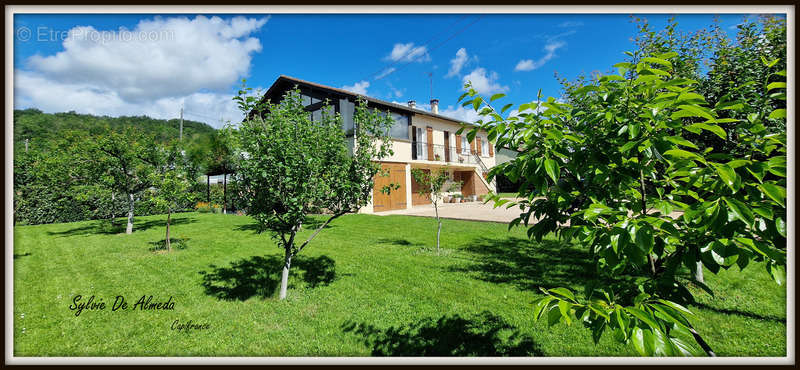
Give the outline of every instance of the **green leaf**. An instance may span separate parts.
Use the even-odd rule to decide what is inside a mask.
[[[681,137],[677,136],[668,136],[664,138],[674,144],[689,147],[694,149],[698,149],[698,147],[693,143]]]
[[[482,102],[482,98],[479,96],[472,101],[472,103],[473,107],[476,112],[480,106]]]
[[[662,299],[658,299],[657,301],[662,304],[672,308],[678,311],[684,315],[690,317],[690,318],[694,318],[695,316],[692,312],[685,307],[677,303],[670,301]]]
[[[545,312],[550,302],[556,299],[551,296],[545,296],[534,302],[534,316],[535,320],[539,320]]]
[[[782,285],[785,281],[786,277],[785,267],[784,266],[771,263],[768,263],[766,267],[769,273],[773,278],[773,279],[778,285]]]
[[[780,205],[785,207],[786,189],[783,187],[770,183],[758,184],[758,188],[765,194]]]
[[[780,88],[786,88],[786,86],[787,86],[785,82],[773,82],[767,85],[767,91]]]
[[[742,202],[736,199],[727,197],[722,197],[728,205],[729,210],[733,213],[735,217],[741,220],[751,227],[754,223],[754,216],[751,210]]]
[[[672,114],[672,118],[675,119],[683,117],[700,117],[705,118],[709,120],[713,120],[714,118],[709,111],[698,106],[685,104],[683,105],[679,105],[678,107],[680,110]]]
[[[572,292],[568,289],[562,287],[558,287],[558,288],[549,289],[548,292],[552,293],[557,295],[568,299],[575,302],[575,298]]]
[[[768,117],[768,118],[773,119],[787,118],[786,117],[786,109],[777,109],[773,111],[772,111]]]
[[[653,248],[654,243],[654,239],[651,227],[647,225],[643,227],[639,227],[636,231],[635,238],[635,244],[646,254],[651,253]]]
[[[671,149],[663,153],[664,155],[676,158],[683,159],[692,159],[697,160],[704,163],[704,159],[695,153],[686,151],[681,149]]]
[[[628,124],[628,128],[629,138],[632,139],[636,138],[639,134],[640,128],[640,124],[637,122],[631,122]]]
[[[495,94],[490,97],[490,102],[494,101],[495,100],[499,99],[505,96],[506,96],[506,94],[500,93],[496,94]]]
[[[705,123],[695,123],[690,125],[683,127],[688,131],[696,133],[701,129],[709,131],[713,133],[723,139],[726,139],[727,136],[725,131],[720,127],[718,125],[714,125]]]
[[[545,169],[547,173],[554,182],[558,182],[558,181],[560,174],[560,169],[556,161],[549,158],[545,160]]]
[[[735,170],[726,164],[722,164],[712,163],[712,165],[715,169],[718,174],[725,184],[734,192],[738,191],[741,184],[741,181]]]
[[[501,110],[501,113],[505,113],[505,111],[506,111],[514,105],[511,103],[504,105]]]
[[[658,329],[659,327],[648,313],[633,307],[625,307],[624,309],[631,314],[649,326],[654,329]]]
[[[641,59],[641,61],[649,63],[659,64],[667,67],[671,69],[672,69],[672,65],[671,62],[667,61],[668,60],[652,57],[645,57]]]
[[[778,216],[775,220],[775,225],[777,230],[779,234],[783,236],[784,238],[787,237],[786,227],[786,223],[784,219],[779,217]]]
[[[571,321],[570,314],[570,309],[572,305],[569,302],[565,301],[558,301],[558,306],[562,316],[568,325],[570,325],[572,320]]]

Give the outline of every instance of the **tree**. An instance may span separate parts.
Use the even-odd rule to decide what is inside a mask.
[[[122,133],[112,132],[97,138],[90,148],[91,156],[94,160],[98,181],[117,192],[126,195],[128,199],[128,209],[126,235],[133,232],[135,200],[142,192],[153,185],[153,174],[159,162],[159,147],[153,138],[144,135],[131,128],[127,128]]]
[[[340,115],[327,114],[328,109],[324,107],[320,119],[312,121],[309,112],[305,111],[298,90],[288,93],[280,104],[260,103],[256,97],[248,95],[251,90],[243,86],[235,100],[247,118],[235,129],[227,129],[238,149],[237,164],[237,180],[248,201],[248,213],[256,219],[263,230],[269,230],[284,252],[284,263],[281,280],[280,299],[285,299],[292,258],[299,253],[333,220],[347,213],[355,212],[370,201],[375,176],[380,168],[378,161],[392,153],[388,131],[393,122],[389,114],[368,109],[364,100],[357,104],[354,116],[354,145],[351,153],[347,145]],[[295,239],[310,214],[324,212],[329,215],[302,244]]]
[[[442,223],[439,217],[438,207],[444,193],[455,189],[459,189],[463,182],[452,182],[446,189],[445,186],[450,178],[448,167],[435,170],[425,170],[414,168],[411,173],[415,180],[420,185],[419,192],[420,195],[428,197],[434,206],[436,218],[438,226],[437,230],[436,239],[437,255],[440,255],[440,236]]]
[[[189,160],[184,155],[179,145],[173,143],[170,145],[163,147],[163,151],[158,164],[158,171],[153,172],[151,181],[154,186],[156,204],[160,208],[166,210],[167,214],[165,237],[165,244],[168,251],[171,251],[170,227],[171,221],[171,214],[175,211],[184,208],[195,199],[195,194],[190,191],[192,187],[192,180]]]
[[[490,104],[502,94],[485,100],[471,88],[462,97],[481,114],[480,129],[487,130],[489,140],[497,139],[496,145],[523,149],[513,161],[493,167],[489,175],[503,174],[524,181],[519,194],[524,212],[509,225],[526,224],[529,236],[539,240],[552,231],[564,241],[580,243],[588,249],[597,279],[586,285],[582,299],[568,288],[543,289],[545,296],[534,303],[534,316],[551,324],[579,322],[591,329],[596,342],[607,329],[621,342],[630,343],[642,355],[715,355],[711,347],[692,326],[693,313],[684,306],[693,302],[690,283],[712,292],[689,272],[700,262],[713,273],[736,266],[743,270],[752,261],[760,261],[778,285],[785,280],[786,250],[786,133],[771,133],[764,127],[767,120],[785,120],[785,109],[759,110],[749,105],[773,106],[775,99],[785,100],[785,82],[756,83],[764,93],[756,104],[736,99],[736,90],[752,84],[747,80],[711,105],[697,91],[697,81],[672,75],[676,52],[655,55],[628,54],[638,63],[625,62],[614,65],[620,73],[605,75],[568,91],[567,104],[551,98],[520,105],[518,111],[534,110],[507,118],[501,115],[514,104],[495,110]],[[733,122],[745,154],[738,156],[701,147],[689,138],[706,131],[724,140],[732,133],[718,125]],[[741,110],[752,112],[743,119],[720,118]],[[768,81],[786,78],[785,71],[774,70]],[[763,61],[766,67],[775,68],[777,60]],[[495,197],[496,206],[510,202]],[[702,350],[694,346],[691,337]]]

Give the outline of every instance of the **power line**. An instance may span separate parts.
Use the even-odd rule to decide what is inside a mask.
[[[476,23],[486,15],[482,15],[473,21],[464,27],[460,29],[453,34],[449,37],[429,50],[429,53],[439,48],[452,39]],[[398,71],[411,64],[411,62],[408,62],[395,69],[392,73],[398,72]]]
[[[388,70],[396,64],[402,62],[406,58],[412,54],[417,48],[412,47],[405,53],[394,61],[388,65],[381,68],[375,72],[369,75],[365,80],[373,80],[373,78]],[[425,47],[432,41],[438,38],[443,35],[443,33],[439,33],[430,38],[423,43],[420,47]],[[447,29],[452,29],[452,27],[459,23],[466,18],[468,14],[463,15],[449,26]],[[413,59],[406,61],[406,64],[413,62]],[[389,73],[390,74],[395,72],[399,69],[395,69],[395,70]]]

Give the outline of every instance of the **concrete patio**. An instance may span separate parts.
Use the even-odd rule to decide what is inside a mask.
[[[493,208],[493,201],[486,204],[480,201],[475,202],[459,203],[444,203],[439,205],[439,215],[442,218],[477,221],[482,221],[508,223],[520,215],[519,207],[514,207],[506,209],[507,204],[497,208]],[[433,204],[415,206],[411,209],[396,210],[380,212],[374,214],[383,216],[388,215],[404,215],[428,217],[435,217],[435,212]]]

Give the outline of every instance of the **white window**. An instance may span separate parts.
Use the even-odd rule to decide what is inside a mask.
[[[485,156],[484,157],[488,156],[489,151],[488,146],[488,142],[487,138],[483,137],[481,139],[481,156]]]
[[[420,127],[416,127],[416,132],[417,143],[416,147],[417,155],[417,159],[422,160],[427,160],[427,131]]]
[[[461,143],[462,145],[461,151],[462,149],[462,154],[467,155],[470,153],[469,148],[470,144],[467,139],[467,137],[466,135],[462,135]]]

